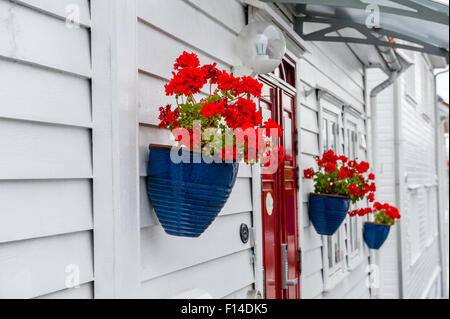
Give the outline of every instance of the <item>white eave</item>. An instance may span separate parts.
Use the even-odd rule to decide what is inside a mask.
[[[375,27],[368,27],[365,23],[370,12],[367,1],[361,0],[260,0],[264,2],[287,6],[293,14],[293,21],[294,29],[304,41],[344,42],[349,45],[363,62],[369,65],[376,64],[380,60],[376,48],[395,48],[418,51],[429,55],[431,62],[435,68],[441,68],[448,64],[449,56],[449,9],[447,5],[430,0],[370,0],[371,4],[376,5],[380,15],[379,25]]]

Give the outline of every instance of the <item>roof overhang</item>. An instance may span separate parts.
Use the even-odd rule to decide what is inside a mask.
[[[448,63],[449,57],[449,6],[430,0],[260,0],[264,2],[281,3],[289,6],[294,15],[294,29],[304,41],[316,41],[339,42],[358,44],[366,44],[381,47],[395,48],[418,51],[442,58]]]

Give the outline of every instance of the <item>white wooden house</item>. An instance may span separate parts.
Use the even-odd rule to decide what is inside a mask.
[[[173,102],[163,94],[174,60],[183,51],[196,52],[203,64],[217,62],[220,68],[230,71],[241,63],[234,48],[238,33],[249,21],[269,20],[283,30],[288,41],[286,61],[281,70],[261,77],[266,86],[294,102],[292,112],[296,120],[291,126],[298,139],[296,159],[300,171],[314,165],[313,157],[328,149],[364,160],[372,160],[369,87],[378,84],[389,71],[386,58],[372,45],[305,41],[294,30],[294,13],[291,6],[253,1],[223,0],[0,0],[0,298],[251,298],[266,293],[268,270],[264,262],[264,201],[260,168],[242,165],[233,193],[219,217],[203,236],[195,240],[167,236],[157,221],[146,192],[146,172],[149,144],[170,144],[170,132],[157,128],[158,107]],[[375,257],[362,242],[362,220],[347,220],[334,237],[318,236],[308,218],[308,195],[312,190],[311,181],[302,180],[298,189],[295,227],[297,231],[295,258],[288,265],[297,264],[298,272],[291,275],[300,279],[292,295],[283,292],[284,297],[319,298],[372,298],[385,293],[390,297],[414,297],[419,291],[434,290],[428,283],[441,278],[439,239],[435,237],[437,224],[413,224],[408,221],[410,210],[427,204],[430,210],[418,210],[411,214],[437,216],[437,191],[434,128],[435,118],[432,87],[427,87],[427,95],[407,96],[406,83],[413,76],[407,75],[383,93],[383,99],[398,98],[400,109],[417,108],[399,121],[403,130],[410,130],[409,138],[426,138],[427,148],[418,153],[413,140],[404,146],[410,160],[402,162],[409,174],[400,205],[408,214],[400,228],[403,238],[394,231],[390,238],[389,247]],[[380,292],[367,284],[372,263],[379,258],[382,272]],[[404,274],[405,295],[396,294],[384,279],[396,277],[400,271]],[[392,202],[396,181],[385,175],[382,171],[381,193]],[[252,240],[244,245],[238,235],[241,223],[252,228]],[[393,105],[380,103],[377,112],[393,121]],[[417,268],[399,268],[394,264],[406,251],[413,257],[403,257]],[[426,283],[415,274],[425,271],[430,277]],[[67,16],[79,18],[79,26],[67,21]],[[295,82],[286,77],[288,69],[295,74]],[[426,64],[427,59],[417,53],[417,60]],[[420,192],[422,197],[407,199],[415,192]],[[432,82],[431,65],[424,65],[430,77]],[[397,251],[397,237],[405,248]],[[426,157],[426,167],[416,162]],[[376,155],[384,156],[382,145]],[[403,206],[418,201],[411,209]],[[417,86],[430,82],[417,80]],[[417,105],[408,105],[415,97]],[[381,161],[395,159],[387,155]],[[411,125],[422,130],[411,130]]]
[[[443,125],[443,120],[448,120],[448,109],[445,117],[438,105],[435,86],[435,68],[444,66],[436,64],[426,55],[405,51],[412,65],[405,74],[390,87],[379,94],[377,101],[377,116],[379,117],[376,158],[378,177],[377,201],[394,203],[402,211],[403,220],[394,228],[384,248],[376,254],[376,261],[381,271],[377,298],[440,298],[449,292],[445,279],[448,254],[448,245],[445,241],[445,234],[449,232],[445,222],[445,212],[448,200],[445,169],[447,165],[445,153],[439,149],[445,148]],[[369,81],[375,82],[385,77],[378,70],[370,70]]]

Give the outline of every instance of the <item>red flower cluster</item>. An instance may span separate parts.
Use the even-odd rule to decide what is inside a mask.
[[[263,162],[263,166],[267,168],[276,169],[276,166],[284,162],[284,153],[283,146],[279,146],[279,147],[275,145],[272,150],[268,150],[266,154],[265,153],[262,162]],[[273,168],[272,166],[276,165]]]
[[[230,74],[225,71],[219,71],[216,76],[211,83],[218,85],[218,89],[222,91],[231,91],[230,94],[236,97],[242,95],[251,95],[258,98],[261,97],[262,90],[263,84],[253,78],[246,76],[241,78],[237,78],[232,74]]]
[[[200,62],[197,55],[193,53],[182,52],[184,53],[181,56],[176,59],[176,63],[174,65],[174,69],[177,70],[185,68],[196,68],[200,66]]]
[[[234,87],[235,95],[238,96],[242,94],[246,94],[254,96],[258,98],[260,98],[261,97],[263,84],[259,82],[253,78],[248,76],[245,76],[240,79],[237,80]]]
[[[233,129],[241,128],[245,131],[246,129],[261,125],[263,120],[262,116],[260,112],[256,110],[256,104],[252,99],[248,98],[239,98],[235,104],[229,105],[226,109],[223,114],[226,122],[229,127]]]
[[[252,98],[261,97],[263,84],[249,76],[237,77],[223,70],[219,70],[216,63],[201,66],[198,56],[192,53],[182,52],[184,53],[176,59],[172,80],[165,86],[166,96],[176,96],[178,108],[172,111],[170,105],[160,109],[160,122],[159,127],[172,129],[181,127],[192,133],[194,120],[200,122],[202,133],[207,129],[212,128],[218,129],[222,133],[230,129],[235,130],[240,129],[244,131],[254,128],[258,141],[248,138],[238,142],[236,140],[233,146],[225,146],[221,148],[221,156],[225,159],[232,157],[236,160],[239,153],[248,152],[243,156],[247,160],[257,161],[262,157],[283,159],[283,148],[275,148],[268,141],[260,142],[259,132],[264,132],[267,139],[271,138],[273,132],[278,132],[278,137],[274,137],[275,141],[282,136],[282,129],[276,122],[269,120],[263,124],[263,117]],[[201,92],[206,83],[210,86],[210,95],[197,102],[196,95]],[[247,155],[250,150],[256,150],[256,157]],[[208,141],[202,141],[202,148],[212,141]],[[191,146],[199,141],[197,137],[193,142],[191,137]],[[271,151],[265,152],[268,146],[272,147]],[[180,143],[188,144],[189,143],[180,139]]]
[[[365,162],[349,161],[346,156],[339,156],[335,154],[333,150],[329,150],[321,157],[315,157],[320,170],[316,172],[312,169],[305,170],[304,174],[305,178],[310,179],[315,178],[315,189],[316,193],[333,194],[350,197],[354,203],[366,197],[372,203],[375,199],[375,195],[376,187],[375,183],[370,183],[370,180],[374,180],[375,176],[371,174],[366,178],[364,174],[368,172],[370,168],[369,163]]]
[[[314,178],[315,174],[314,170],[311,168],[304,170],[304,176],[306,179],[310,179]]]
[[[166,94],[167,96],[178,95],[184,95],[188,96],[194,94],[198,94],[207,82],[206,73],[204,69],[195,67],[185,67],[177,73],[173,72],[173,78],[170,83],[165,85]]]
[[[367,216],[366,215],[374,213],[375,215],[375,223],[379,224],[390,225],[394,225],[396,220],[401,219],[401,216],[397,208],[388,204],[383,204],[376,202],[371,209],[371,207],[358,209],[348,213],[352,217],[358,216],[361,217]]]
[[[283,136],[283,132],[281,128],[276,122],[271,119],[270,119],[264,123],[264,125],[266,132],[266,136],[271,137],[272,137],[272,130],[276,130],[278,135],[278,138]]]
[[[352,211],[348,213],[351,217],[353,217],[357,216],[362,217],[367,215],[373,213],[373,209],[369,207],[370,208],[363,208]]]
[[[219,115],[223,113],[225,109],[225,102],[221,101],[217,101],[210,103],[208,102],[203,105],[202,111],[202,115],[207,118],[213,117],[214,116]]]
[[[178,122],[177,120],[179,116],[179,110],[177,109],[174,111],[171,110],[171,105],[167,105],[166,107],[162,107],[158,110],[160,110],[159,120],[161,121],[159,125],[160,128],[169,128],[169,126],[172,130],[174,127],[178,126]]]
[[[374,209],[379,212],[384,210],[386,215],[391,218],[395,220],[396,219],[401,219],[401,216],[398,209],[395,207],[388,204],[382,204],[378,202],[377,201],[374,205]]]

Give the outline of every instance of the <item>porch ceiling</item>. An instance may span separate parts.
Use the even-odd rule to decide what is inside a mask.
[[[294,30],[306,41],[316,41],[339,42],[358,44],[367,44],[382,47],[398,48],[423,52],[432,55],[444,57],[448,64],[449,54],[449,7],[436,1],[428,0],[260,0],[269,3],[282,3],[288,5],[294,14]],[[366,22],[373,9],[375,5],[380,14],[379,24],[374,27],[368,27]]]

